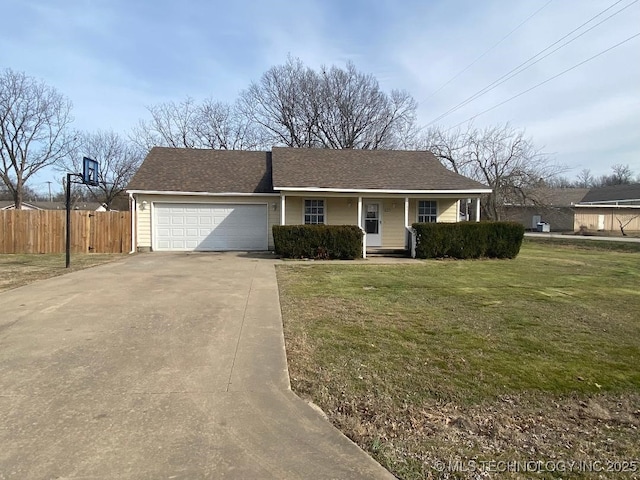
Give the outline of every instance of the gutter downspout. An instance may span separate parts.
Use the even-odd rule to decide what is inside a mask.
[[[132,193],[129,193],[130,206],[131,218],[131,251],[128,253],[131,254],[136,253],[136,246],[135,242],[136,236],[136,221],[135,221],[137,213],[136,207],[136,203],[134,197]]]

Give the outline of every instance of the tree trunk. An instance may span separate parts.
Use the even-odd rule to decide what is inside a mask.
[[[23,198],[23,191],[22,186],[18,183],[15,190],[13,194],[14,204],[14,206],[15,210],[19,210],[22,208]]]

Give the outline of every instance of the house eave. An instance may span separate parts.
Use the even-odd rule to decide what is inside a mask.
[[[249,197],[258,196],[272,196],[277,197],[281,195],[278,193],[263,193],[231,192],[199,192],[177,191],[147,190],[139,190],[134,189],[125,191],[129,194],[136,195],[140,194],[149,195],[185,196],[219,196],[240,197],[245,196]]]
[[[490,189],[440,189],[422,190],[402,189],[360,189],[316,187],[284,187],[274,186],[274,190],[284,192],[336,193],[365,194],[413,194],[428,195],[433,194],[470,195],[487,194],[493,191]]]
[[[614,204],[590,203],[588,204],[576,204],[575,207],[580,208],[602,208],[623,209],[640,209],[640,204],[631,205],[623,204]]]

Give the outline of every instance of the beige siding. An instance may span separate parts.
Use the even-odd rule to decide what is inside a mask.
[[[299,225],[304,223],[303,214],[303,209],[304,199],[300,197],[287,196],[285,199],[286,203],[285,208],[285,225]]]
[[[447,223],[454,223],[458,221],[458,203],[457,199],[439,199],[438,202],[438,216],[437,221]]]
[[[137,222],[136,228],[137,236],[137,247],[148,248],[152,247],[152,205],[156,203],[180,203],[223,204],[262,204],[267,205],[268,217],[268,245],[271,250],[273,246],[272,226],[279,224],[280,217],[280,197],[258,196],[187,196],[165,195],[136,195],[137,210],[136,214]],[[144,211],[140,207],[144,200],[148,203]],[[274,203],[276,206],[275,210],[273,207]]]
[[[330,225],[358,225],[357,212],[357,207],[358,199],[349,197],[345,198],[340,197],[338,198],[328,198],[325,200],[326,204],[326,223]]]
[[[136,198],[136,223],[137,247],[150,248],[151,246],[151,204],[153,200],[153,197],[147,196],[140,196]],[[143,201],[148,202],[144,210],[141,209],[141,205]]]
[[[620,232],[620,221],[623,225],[629,222],[625,228],[625,232],[640,231],[640,209],[618,208],[576,208],[574,230],[578,231],[582,228],[591,231],[597,231],[598,229],[600,215],[604,216],[604,231],[613,231]]]

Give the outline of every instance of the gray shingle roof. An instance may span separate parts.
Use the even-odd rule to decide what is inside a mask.
[[[343,150],[323,149],[304,149],[280,147],[273,147],[273,188],[310,188],[404,190],[455,190],[488,189],[485,185],[457,174],[445,168],[432,153],[423,151]]]
[[[640,183],[625,185],[618,185],[591,189],[583,199],[581,203],[594,202],[605,202],[631,200],[636,200],[640,199]]]
[[[353,190],[466,190],[489,189],[485,185],[447,170],[430,152],[420,151],[342,150],[274,147],[272,152],[185,149],[154,147],[150,152],[129,184],[128,190],[224,193],[274,193],[274,187],[281,188],[327,188]]]
[[[271,154],[267,152],[214,150],[206,149],[184,149],[160,147],[154,147],[149,153],[129,184],[126,190],[171,191],[220,193],[273,193],[271,182]]]

